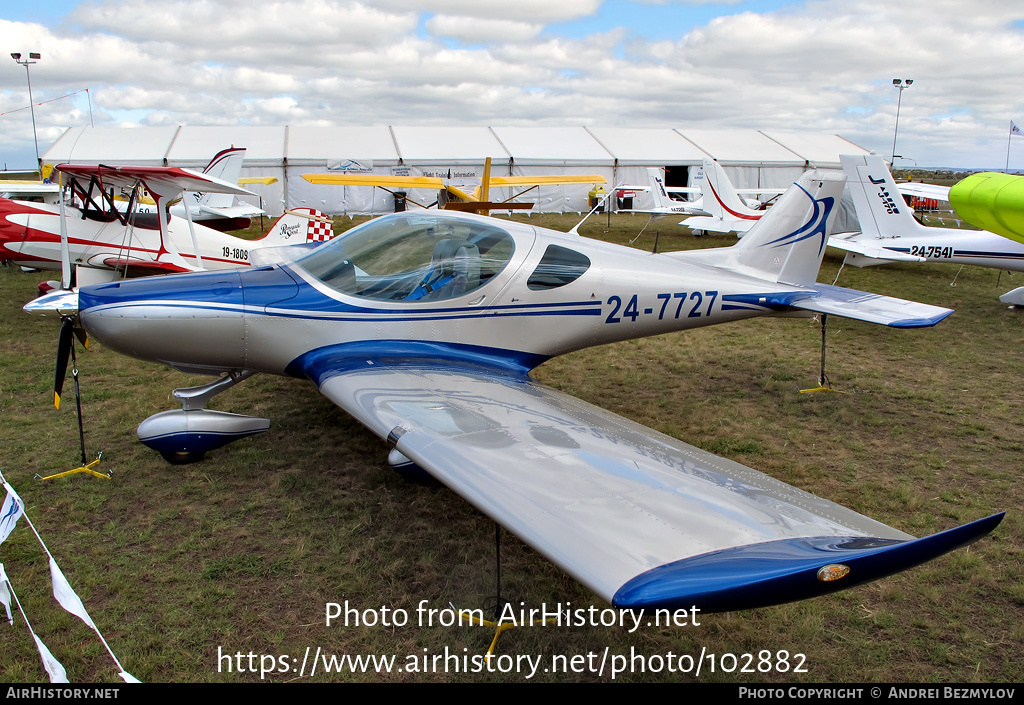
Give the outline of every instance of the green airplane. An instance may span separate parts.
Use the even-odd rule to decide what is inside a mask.
[[[1024,244],[1024,176],[1016,176],[994,172],[987,172],[972,175],[964,179],[950,189],[949,200],[955,211],[964,221],[979,228],[999,234]]]

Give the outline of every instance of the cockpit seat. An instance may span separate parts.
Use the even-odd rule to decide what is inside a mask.
[[[480,254],[477,246],[469,241],[452,238],[438,240],[435,245],[431,259],[430,271],[421,284],[408,299],[431,300],[444,300],[456,297],[474,289],[480,285]]]

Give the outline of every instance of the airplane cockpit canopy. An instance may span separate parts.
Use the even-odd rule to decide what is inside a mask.
[[[513,237],[501,228],[476,220],[432,214],[405,214],[379,218],[338,236],[294,263],[338,292],[370,299],[389,301],[439,301],[459,297],[484,285],[507,266],[515,249]]]

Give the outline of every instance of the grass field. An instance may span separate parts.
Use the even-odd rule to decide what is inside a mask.
[[[703,615],[697,627],[535,627],[508,631],[498,641],[497,654],[541,656],[545,662],[533,681],[609,681],[609,672],[544,673],[553,657],[595,654],[662,656],[734,654],[700,673],[633,671],[616,680],[695,682],[1024,682],[1024,599],[1020,478],[1024,315],[997,302],[998,295],[1024,282],[1024,277],[975,268],[958,269],[948,265],[892,265],[864,270],[844,268],[839,285],[949,306],[958,312],[931,330],[895,330],[830,317],[828,375],[841,394],[799,394],[817,383],[820,327],[810,319],[762,319],[591,349],[550,361],[534,371],[539,380],[670,435],[718,453],[915,535],[928,534],[1003,510],[1008,514],[993,536],[924,566],[875,583],[814,600],[740,613]],[[483,655],[494,634],[482,627],[418,626],[415,609],[425,599],[429,607],[481,608],[494,594],[494,523],[444,487],[410,483],[387,468],[385,445],[300,380],[259,376],[215,398],[211,408],[272,418],[271,431],[213,452],[200,464],[173,468],[135,439],[135,426],[151,414],[174,407],[170,390],[205,381],[95,347],[79,354],[88,451],[102,454],[113,481],[78,476],[45,483],[32,479],[78,465],[78,438],[70,379],[60,413],[50,405],[57,324],[21,312],[42,276],[4,267],[0,271],[0,405],[3,474],[27,502],[28,514],[126,669],[143,681],[259,681],[218,656],[249,653],[302,660],[307,648],[332,655],[397,655],[402,667],[408,655]],[[55,605],[45,556],[23,523],[0,549],[0,558],[36,630],[75,682],[116,682],[116,669],[91,630]],[[503,597],[530,608],[569,602],[575,607],[608,607],[553,565],[503,531],[501,552]],[[1,625],[0,681],[46,682],[31,636],[18,616],[14,627]],[[521,681],[522,673],[316,673],[311,681]],[[406,609],[408,626],[325,626],[325,603],[347,601],[360,609]],[[651,224],[635,245],[650,250],[657,231],[660,250],[731,245],[734,238],[694,238],[668,220]],[[647,223],[641,216],[591,219],[582,233],[625,244]],[[756,672],[762,650],[789,652],[788,672]],[[568,230],[573,216],[537,216],[531,222]],[[840,265],[830,252],[818,280],[831,283]],[[265,680],[296,680],[297,673],[272,673]]]

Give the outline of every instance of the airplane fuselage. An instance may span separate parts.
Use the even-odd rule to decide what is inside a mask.
[[[346,365],[371,365],[377,360],[451,358],[524,372],[551,357],[590,346],[774,313],[768,295],[800,289],[686,261],[685,253],[654,254],[516,223],[451,213],[426,216],[432,228],[463,229],[500,223],[504,233],[473,236],[493,253],[485,259],[486,281],[456,295],[422,293],[421,274],[371,272],[368,258],[360,267],[358,247],[342,243],[355,241],[360,229],[351,230],[333,243],[338,267],[356,267],[345,276],[334,272],[326,254],[313,266],[305,259],[279,266],[84,287],[80,294],[82,322],[93,337],[122,353],[210,374],[245,369],[300,376]],[[379,247],[387,260],[400,260],[402,243]],[[413,218],[397,215],[371,221],[381,227]]]
[[[71,207],[65,207],[71,264],[93,268],[131,270],[132,264],[144,266],[166,259],[167,249],[163,247],[154,217],[147,218],[146,228],[139,224],[126,226],[113,216],[102,218],[83,217],[82,211]],[[61,266],[60,206],[0,199],[0,259],[22,266],[59,271]],[[170,239],[186,263],[197,268],[201,257],[203,269],[218,269],[248,265],[249,242],[198,224],[193,224],[199,255],[198,259],[187,220],[171,218],[168,226]],[[188,271],[180,266],[176,271]]]
[[[881,238],[873,241],[885,250],[923,258],[929,262],[934,262],[976,266],[1013,271],[1024,271],[1024,245],[987,231],[961,231],[939,228],[920,228],[927,233],[891,238]],[[869,257],[849,252],[846,256],[847,263],[861,267],[891,263],[892,260]]]

